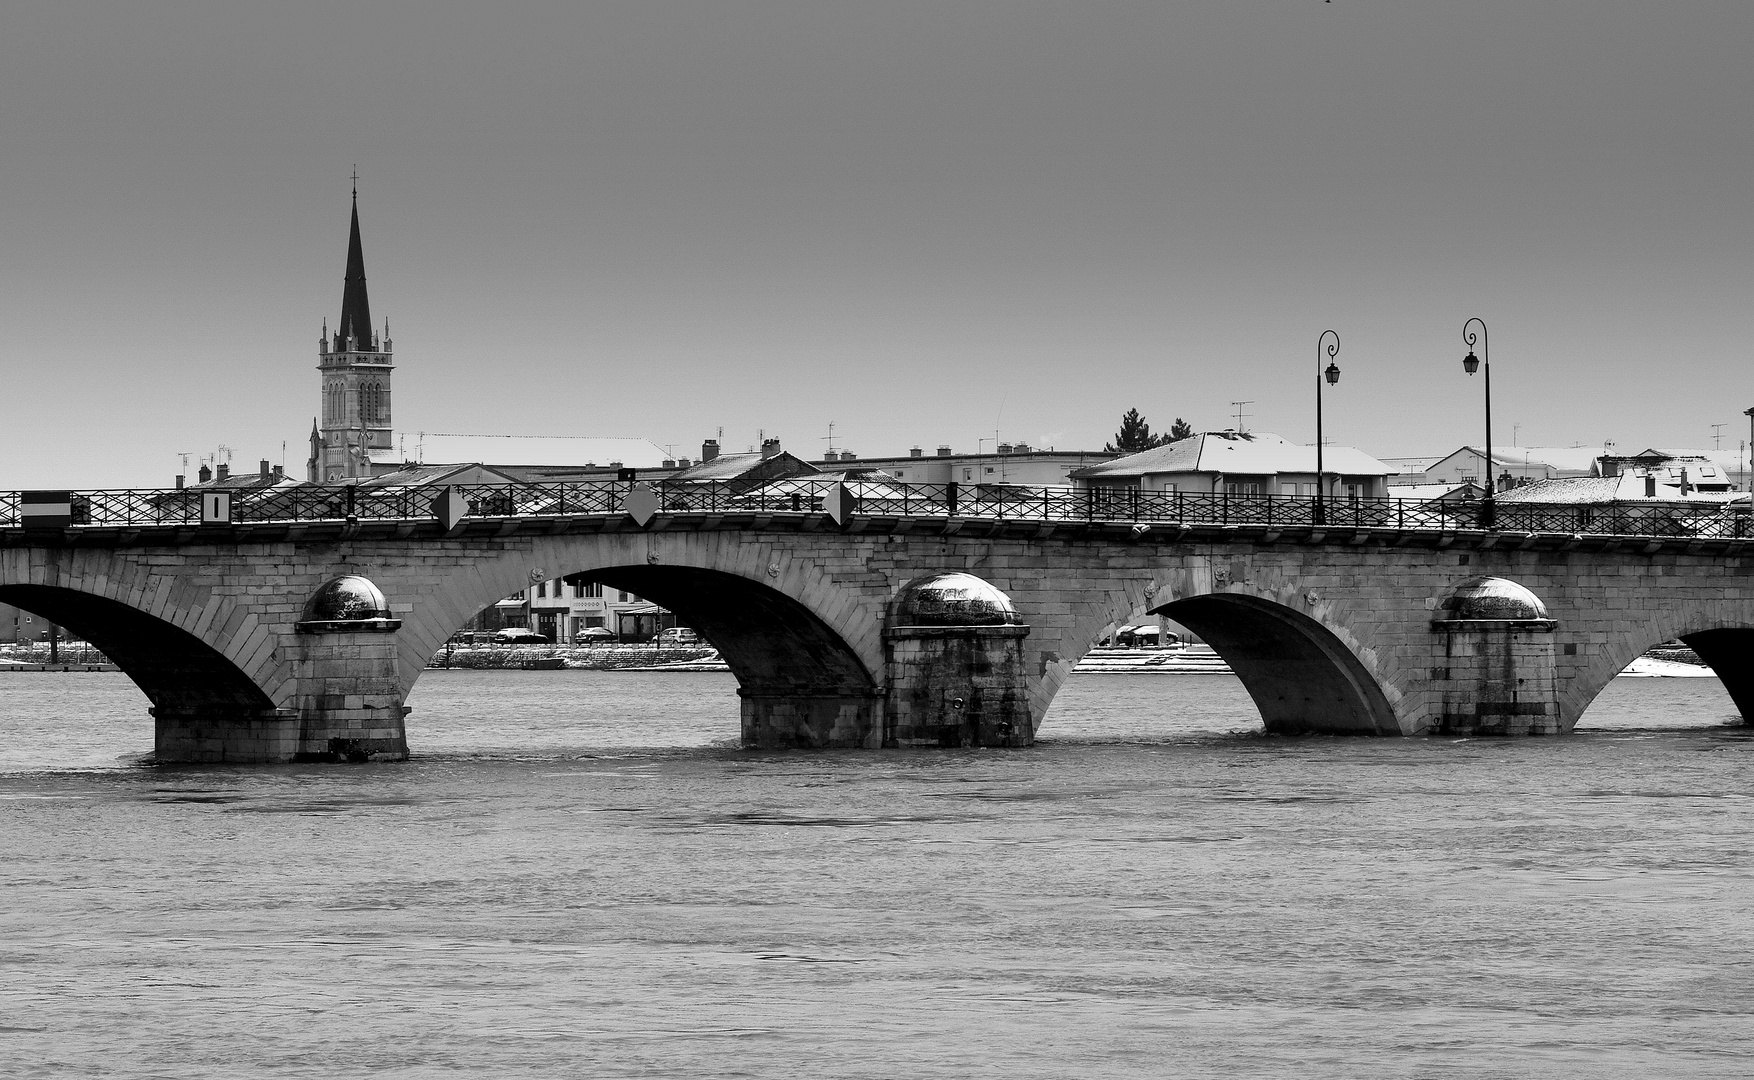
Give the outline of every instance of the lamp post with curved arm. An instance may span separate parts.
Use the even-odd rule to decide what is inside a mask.
[[[1481,528],[1490,529],[1495,528],[1495,481],[1493,475],[1494,464],[1492,456],[1491,425],[1490,372],[1487,328],[1483,320],[1475,317],[1464,323],[1463,338],[1469,350],[1463,361],[1464,369],[1470,376],[1483,365],[1485,369],[1484,384],[1485,416],[1485,459],[1484,474],[1485,482],[1480,517]],[[1480,353],[1484,355],[1484,361],[1472,351],[1477,338],[1468,328],[1475,322],[1480,324],[1479,341]]]
[[[1317,497],[1312,510],[1312,523],[1318,525],[1325,525],[1325,470],[1323,454],[1323,437],[1322,404],[1324,378],[1327,385],[1336,385],[1341,371],[1332,361],[1339,351],[1340,341],[1338,333],[1330,329],[1324,330],[1318,338],[1317,357],[1316,405],[1317,435]],[[1326,354],[1330,362],[1324,372],[1322,365],[1324,344],[1331,335],[1333,343],[1326,346]]]

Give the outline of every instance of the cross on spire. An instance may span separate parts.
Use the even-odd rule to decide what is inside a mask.
[[[357,165],[354,165],[351,178],[353,187],[352,192],[353,198],[357,201],[357,181],[359,177],[357,170]]]

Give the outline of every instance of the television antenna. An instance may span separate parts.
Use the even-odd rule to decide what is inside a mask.
[[[1248,414],[1243,411],[1243,406],[1254,403],[1252,398],[1248,400],[1229,402],[1235,410],[1237,425],[1236,429],[1239,434],[1245,433],[1246,429],[1244,424],[1245,418],[1253,414]]]
[[[828,423],[828,434],[824,437],[819,437],[819,441],[828,441],[827,454],[834,454],[836,451],[834,441],[836,424],[832,419]]]
[[[1727,425],[1721,423],[1716,423],[1709,425],[1713,428],[1714,450],[1721,450],[1721,446],[1722,428]]]

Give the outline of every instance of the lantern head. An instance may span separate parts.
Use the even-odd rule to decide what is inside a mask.
[[[1475,353],[1471,351],[1465,356],[1463,363],[1466,374],[1473,375],[1478,370],[1479,364],[1479,360]]]
[[[1340,370],[1335,363],[1330,363],[1324,373],[1326,380],[1329,385],[1337,384],[1340,374]]]

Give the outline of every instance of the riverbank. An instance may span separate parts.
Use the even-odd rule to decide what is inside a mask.
[[[553,670],[556,666],[553,661],[560,660],[565,668],[591,670],[729,670],[720,659],[717,650],[709,646],[657,646],[648,643],[575,646],[533,645],[529,646],[483,645],[449,646],[440,650],[428,664],[428,668],[482,670]]]

